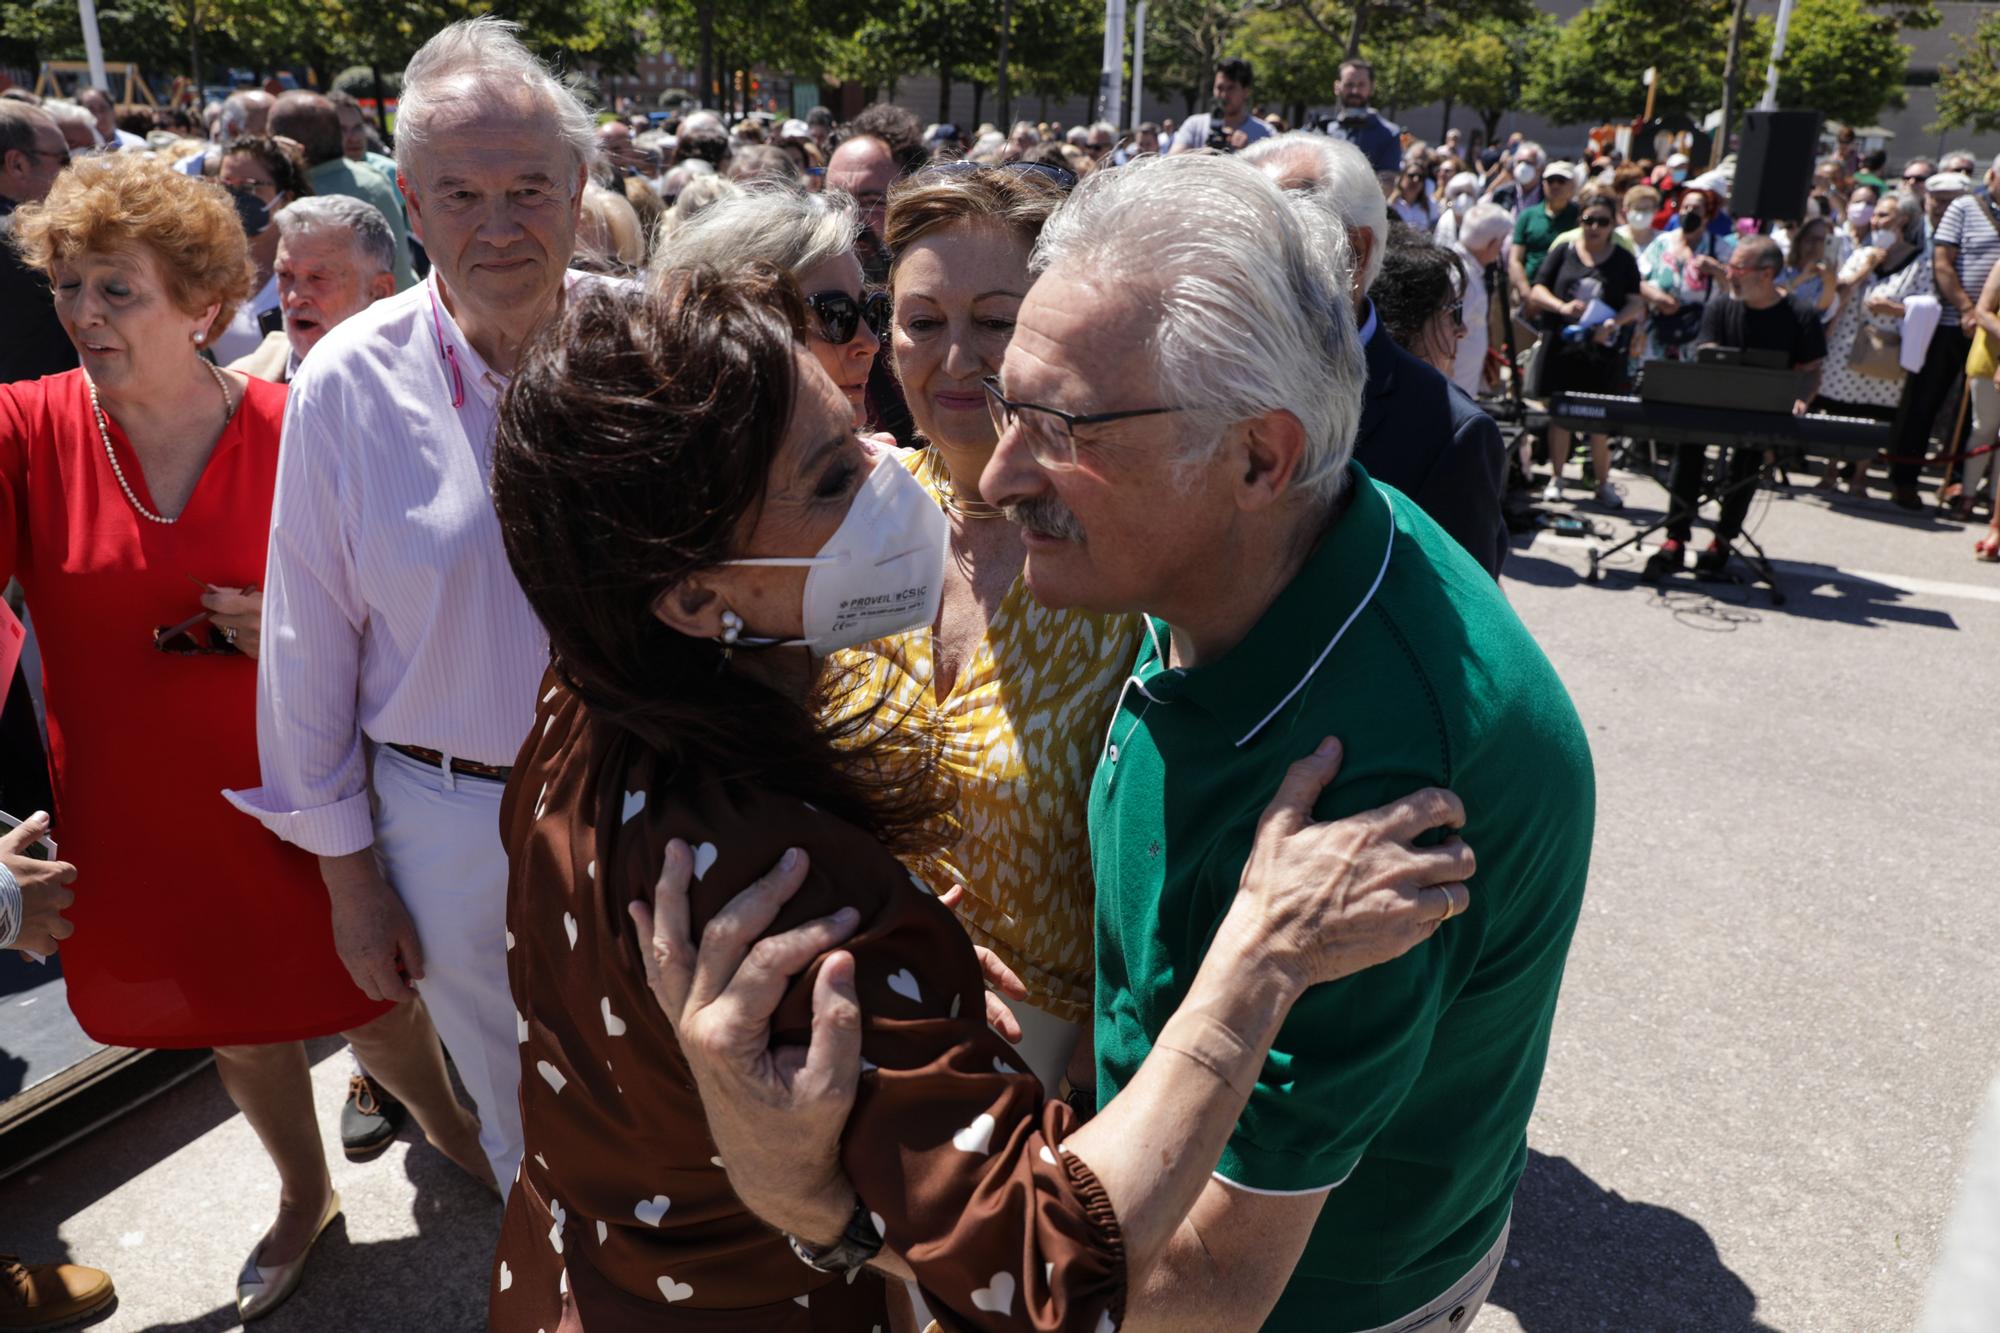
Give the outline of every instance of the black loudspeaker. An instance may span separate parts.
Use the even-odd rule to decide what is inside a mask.
[[[1815,167],[1823,116],[1815,110],[1752,111],[1746,113],[1729,206],[1732,215],[1760,220],[1795,220],[1803,217]]]

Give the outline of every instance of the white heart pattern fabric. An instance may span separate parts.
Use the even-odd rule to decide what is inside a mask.
[[[607,1035],[611,1037],[619,1037],[624,1035],[627,1029],[626,1021],[612,1013],[608,996],[601,999],[600,1008],[602,1019]]]
[[[993,1066],[996,1072],[1003,1075],[1018,1075],[1021,1071],[1002,1058],[996,1056],[993,1060]]]
[[[656,1195],[650,1200],[642,1200],[635,1205],[634,1214],[640,1221],[657,1228],[670,1206],[670,1200],[667,1195]]]
[[[508,1265],[503,1261],[500,1266],[498,1285],[499,1290],[504,1292],[510,1289],[513,1281],[513,1276]]]
[[[892,991],[914,1003],[922,1003],[921,989],[917,979],[906,967],[887,977],[887,984]]]
[[[1048,1147],[1045,1145],[1039,1149],[1039,1154],[1040,1158],[1043,1162],[1052,1166],[1056,1165],[1056,1159]]]
[[[1116,1333],[1117,1327],[1107,1311],[1102,1312],[1094,1333]]]
[[[646,794],[642,791],[625,791],[623,798],[621,823],[628,822],[643,810],[646,802]]]
[[[505,931],[505,947],[510,952],[515,946],[515,938],[513,933],[510,929]]]
[[[871,1211],[869,1215],[871,1223],[874,1227],[877,1235],[886,1239],[886,1223],[879,1213]]]
[[[1015,1277],[1007,1273],[996,1273],[991,1278],[987,1287],[972,1291],[971,1298],[974,1307],[980,1310],[1005,1315],[1011,1315],[1011,1308],[1017,1285]]]
[[[562,918],[565,932],[571,949],[575,948],[579,932],[578,923],[573,915],[565,911]]]
[[[550,1209],[553,1222],[549,1235],[550,1242],[555,1252],[561,1254],[564,1248],[563,1230],[566,1219],[566,1213],[559,1201],[551,1200]]]
[[[664,1275],[657,1279],[658,1288],[669,1304],[690,1298],[694,1292],[690,1284],[675,1281],[669,1276]]]
[[[719,851],[713,842],[703,842],[693,850],[693,872],[695,879],[702,880],[719,858]]]
[[[996,1126],[995,1118],[990,1113],[981,1113],[968,1125],[953,1135],[952,1140],[954,1147],[964,1152],[975,1154],[989,1153],[992,1134]]]
[[[529,1033],[529,1026],[525,1018],[521,1016],[517,1008],[516,1012],[517,1042],[522,1043],[527,1041]]]
[[[608,1235],[608,1227],[606,1222],[600,1219],[595,1222],[595,1228],[598,1244],[603,1245],[607,1239]]]
[[[562,1091],[568,1080],[562,1073],[546,1060],[539,1060],[536,1065],[537,1071],[558,1095]]]

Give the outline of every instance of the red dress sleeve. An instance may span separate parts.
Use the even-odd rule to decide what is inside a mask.
[[[27,399],[42,397],[33,381],[0,385],[0,586],[4,586],[18,571],[22,546],[28,534],[28,463],[32,422],[42,414],[33,410]]]

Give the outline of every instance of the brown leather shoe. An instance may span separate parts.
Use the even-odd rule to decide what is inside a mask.
[[[0,1255],[0,1329],[12,1333],[21,1330],[48,1330],[66,1327],[98,1312],[115,1300],[115,1289],[110,1275],[97,1269],[69,1264],[26,1264],[12,1256]]]

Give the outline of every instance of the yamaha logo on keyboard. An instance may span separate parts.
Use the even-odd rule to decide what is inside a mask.
[[[1568,409],[1565,415],[1579,418],[1598,419],[1603,419],[1607,417],[1607,412],[1603,407],[1572,402],[1567,405]]]

